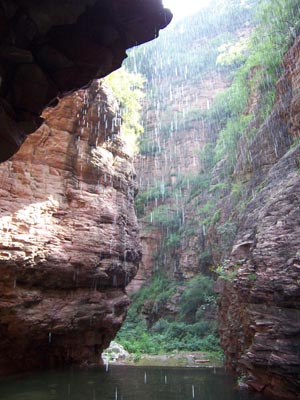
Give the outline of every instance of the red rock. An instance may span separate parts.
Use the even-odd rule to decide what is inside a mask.
[[[252,388],[281,399],[300,399],[300,288],[299,284],[300,274],[300,213],[300,180],[298,160],[300,156],[300,146],[290,148],[291,136],[300,136],[298,120],[298,95],[300,84],[299,37],[284,59],[285,71],[277,86],[277,100],[273,112],[250,145],[243,150],[252,154],[252,187],[262,182],[262,188],[246,208],[232,252],[230,262],[234,265],[240,264],[235,279],[218,288],[221,293],[219,312],[219,329],[222,346],[225,350],[227,366],[239,373],[243,370],[248,377],[248,383]]]
[[[126,56],[127,49],[157,37],[159,30],[167,26],[172,17],[171,11],[163,8],[161,0],[146,0],[142,2],[131,0],[125,2],[121,0],[107,1],[98,0],[92,1],[88,0],[61,2],[24,0],[21,5],[15,0],[6,1],[0,0],[0,61],[1,83],[0,103],[7,102],[14,112],[6,114],[6,109],[2,108],[2,115],[0,115],[0,162],[4,161],[15,153],[28,135],[36,130],[43,123],[40,114],[45,107],[67,93],[88,85],[92,79],[101,78],[119,67]]]
[[[103,121],[105,116],[110,127],[117,105],[111,102],[111,95],[106,88],[95,81],[87,92],[82,90],[66,97],[53,109],[47,109],[44,114],[46,122],[38,131],[30,136],[22,148],[15,156],[0,167],[1,192],[0,197],[0,271],[1,296],[0,301],[0,374],[29,369],[80,363],[99,363],[102,350],[107,346],[122,324],[129,302],[124,288],[136,273],[141,256],[137,224],[133,204],[136,187],[131,159],[124,151],[122,141],[118,138],[119,128],[115,127],[113,132],[105,127]]]

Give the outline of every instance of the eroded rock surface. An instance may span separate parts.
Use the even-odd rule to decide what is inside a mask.
[[[289,149],[293,137],[300,136],[298,120],[299,112],[299,78],[300,74],[299,55],[299,38],[284,59],[285,73],[277,85],[277,101],[273,113],[260,130],[257,136],[245,151],[252,154],[252,182],[254,186],[260,183],[261,189],[247,207],[227,267],[237,275],[232,281],[219,282],[221,297],[219,316],[219,325],[222,344],[226,354],[227,365],[240,373],[246,373],[249,384],[255,389],[282,399],[300,399],[300,229],[300,145]]]
[[[0,162],[6,160],[16,152],[28,134],[34,132],[41,124],[43,120],[40,116],[45,106],[56,103],[56,98],[86,85],[93,79],[102,77],[120,67],[123,60],[126,56],[126,49],[155,38],[160,30],[170,22],[172,16],[169,10],[163,8],[161,0],[107,0],[76,0],[62,1],[44,0],[40,2],[33,0],[0,0],[0,7],[0,137]]]
[[[1,289],[0,308],[0,374],[29,369],[80,363],[99,362],[100,355],[121,326],[129,302],[124,288],[136,273],[141,256],[137,225],[133,204],[136,187],[131,160],[125,152],[119,133],[119,121],[116,117],[116,104],[110,92],[96,80],[87,91],[82,90],[66,97],[53,109],[48,109],[44,114],[46,121],[39,130],[30,136],[22,148],[12,159],[1,165],[0,172],[1,187],[0,192],[0,285]]]
[[[157,188],[166,192],[165,198],[154,201],[150,199],[144,207],[144,213],[150,215],[159,205],[168,205],[174,214],[180,214],[184,207],[184,199],[189,196],[192,183],[188,182],[185,186],[180,180],[181,175],[191,178],[204,169],[198,153],[203,150],[209,133],[209,128],[201,119],[193,118],[184,126],[176,130],[170,135],[160,135],[158,144],[162,147],[156,152],[151,150],[157,146],[157,141],[154,133],[157,126],[161,124],[172,126],[174,116],[186,109],[186,98],[189,98],[188,110],[206,110],[217,94],[223,90],[229,84],[225,75],[211,72],[204,76],[200,86],[191,86],[190,82],[186,81],[182,88],[182,93],[177,93],[174,99],[165,99],[165,107],[169,107],[173,110],[166,116],[165,110],[147,109],[144,117],[146,122],[146,132],[148,132],[149,148],[145,153],[135,157],[134,163],[139,183],[139,193],[145,192],[151,188]],[[158,267],[156,259],[159,255],[159,262],[164,265],[164,270],[170,279],[192,279],[201,269],[199,262],[199,251],[201,254],[201,233],[198,238],[196,233],[189,235],[176,246],[171,247],[170,251],[162,247],[164,240],[169,233],[165,227],[159,225],[159,221],[151,221],[141,217],[139,221],[141,232],[141,239],[143,250],[143,256],[139,271],[130,286],[133,291],[141,286],[143,282],[151,276]],[[195,204],[187,203],[184,210],[184,217],[186,224],[195,219]],[[171,82],[167,81],[163,83],[168,86]],[[180,192],[176,193],[177,188],[181,186]]]

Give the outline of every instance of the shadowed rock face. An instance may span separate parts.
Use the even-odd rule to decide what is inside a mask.
[[[226,356],[227,366],[240,373],[246,373],[249,385],[255,389],[282,399],[300,399],[300,233],[300,145],[290,148],[292,137],[300,137],[299,122],[299,90],[300,84],[299,37],[284,59],[285,72],[277,85],[277,100],[273,112],[249,147],[244,150],[252,155],[253,186],[261,185],[261,189],[247,207],[229,262],[230,268],[235,270],[236,276],[232,282],[219,282],[219,291],[221,295],[219,313],[219,329],[222,343]]]
[[[56,104],[57,98],[86,85],[93,79],[102,77],[120,67],[128,48],[153,39],[158,35],[159,30],[167,25],[172,17],[170,11],[163,8],[161,0],[80,0],[61,1],[57,0],[45,0],[40,2],[35,0],[0,0],[0,153],[0,162],[9,158],[17,151],[27,136],[38,128],[44,120],[39,116],[47,105]]]
[[[18,153],[0,166],[0,240],[0,374],[30,369],[71,364],[99,362],[102,349],[107,346],[122,324],[129,302],[124,288],[136,273],[141,256],[138,228],[133,205],[136,188],[131,160],[125,152],[119,133],[120,128],[115,114],[117,107],[110,92],[95,80],[88,90],[81,90],[63,98],[56,108],[46,110],[43,116],[47,121],[42,127],[28,138]]]

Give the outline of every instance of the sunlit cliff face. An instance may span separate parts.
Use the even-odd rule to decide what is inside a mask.
[[[131,160],[125,150],[119,136],[120,127],[115,120],[116,103],[110,101],[110,95],[96,80],[87,91],[82,90],[64,98],[55,109],[48,110],[45,114],[47,122],[35,133],[31,135],[16,156],[0,166],[1,195],[0,234],[2,239],[0,244],[1,296],[0,306],[1,342],[0,374],[29,369],[80,363],[84,361],[99,363],[101,351],[107,346],[122,324],[129,302],[124,289],[136,273],[141,256],[137,222],[133,205],[136,188]]]

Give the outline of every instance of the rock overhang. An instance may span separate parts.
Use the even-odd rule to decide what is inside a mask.
[[[61,1],[46,0],[39,2],[32,0],[0,0],[1,41],[0,48],[0,162],[7,160],[16,152],[29,134],[33,132],[42,124],[43,120],[40,116],[44,108],[57,103],[57,99],[70,92],[89,85],[91,80],[102,77],[119,68],[126,57],[126,49],[154,39],[158,36],[159,30],[168,25],[172,18],[171,12],[163,7],[161,0],[85,0],[79,1],[75,0]]]

